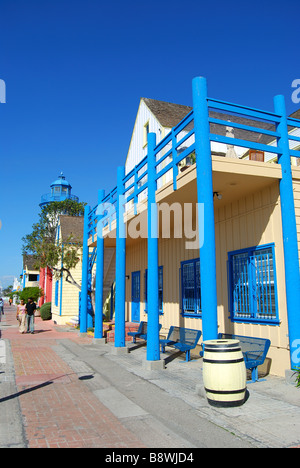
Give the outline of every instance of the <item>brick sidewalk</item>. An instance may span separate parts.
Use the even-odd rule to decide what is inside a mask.
[[[97,398],[88,388],[84,382],[56,353],[53,348],[58,339],[68,338],[79,343],[90,342],[91,338],[79,336],[77,332],[67,332],[59,331],[52,321],[43,321],[39,318],[35,319],[35,334],[20,334],[17,327],[15,306],[6,306],[3,321],[7,326],[2,328],[2,338],[10,341],[14,361],[17,389],[29,448],[97,448],[101,447],[112,448],[139,448],[144,447],[141,443]]]

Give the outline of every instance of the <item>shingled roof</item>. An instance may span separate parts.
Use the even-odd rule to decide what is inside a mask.
[[[189,106],[161,101],[148,98],[141,98],[163,127],[171,128],[176,126],[187,114],[193,110],[193,108]],[[211,110],[209,112],[210,117],[222,120],[229,120],[229,121],[254,127],[275,131],[275,126],[267,122],[247,118],[232,114],[221,113]],[[260,143],[269,144],[274,138],[266,135],[234,128],[234,134],[237,139],[243,139],[251,141],[256,141],[259,139]],[[212,124],[210,125],[211,133],[222,135],[226,135],[226,127],[221,125]],[[300,109],[289,116],[296,119],[300,119]]]
[[[72,234],[73,237],[75,241],[82,242],[83,240],[83,231],[84,217],[82,216],[75,216],[61,215],[60,218],[61,239],[64,241],[68,239]]]
[[[32,255],[23,255],[23,269],[26,269],[26,267],[28,271],[37,271],[37,270],[34,266],[37,260],[35,259],[37,258]]]
[[[171,128],[175,126],[191,111],[192,111],[192,107],[152,99],[148,98],[142,98],[142,99],[163,127]]]
[[[296,111],[289,116],[290,117],[296,119],[300,119],[300,109]]]

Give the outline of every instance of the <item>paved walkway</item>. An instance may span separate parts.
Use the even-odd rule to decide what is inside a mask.
[[[33,448],[45,447],[50,448],[97,447],[144,447],[137,437],[125,428],[118,420],[99,400],[96,396],[84,383],[86,376],[85,372],[78,374],[57,354],[53,348],[62,338],[73,339],[80,344],[91,343],[90,337],[80,338],[76,332],[71,333],[58,331],[61,327],[55,327],[51,321],[43,322],[40,318],[36,318],[36,334],[19,334],[15,308],[7,306],[1,324],[1,337],[11,348],[14,364],[16,391],[13,395],[1,396],[1,404],[9,402],[16,397],[19,401],[23,423],[23,441],[19,440],[18,445]],[[14,439],[7,441],[11,447],[15,444]]]
[[[14,307],[6,306],[4,318],[0,324],[1,337],[0,344],[0,447],[59,448],[67,447],[144,448],[165,448],[232,447],[236,448],[261,447],[300,447],[300,390],[286,384],[283,379],[268,376],[267,381],[249,385],[249,399],[241,408],[216,409],[209,406],[201,390],[202,376],[201,370],[202,359],[194,359],[189,363],[184,363],[184,356],[169,355],[166,369],[162,371],[147,371],[142,364],[146,354],[145,347],[131,345],[131,353],[117,357],[111,353],[112,345],[94,343],[92,338],[81,335],[73,329],[56,326],[50,321],[36,320],[36,334],[19,334]]]

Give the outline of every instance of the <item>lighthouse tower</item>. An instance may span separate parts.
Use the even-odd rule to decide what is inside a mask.
[[[52,192],[42,195],[41,200],[40,207],[42,208],[49,203],[57,201],[63,201],[69,199],[79,202],[79,198],[71,193],[72,187],[66,179],[62,171],[59,176],[50,186]]]
[[[42,208],[52,202],[58,202],[63,201],[69,199],[74,201],[79,202],[79,197],[71,194],[72,187],[66,179],[62,171],[59,176],[50,186],[51,192],[46,194],[42,195],[41,199],[41,203],[38,205]],[[46,302],[51,302],[52,296],[52,271],[48,267],[40,269],[39,282],[39,286],[44,292],[44,294],[39,300],[38,306],[42,305]]]

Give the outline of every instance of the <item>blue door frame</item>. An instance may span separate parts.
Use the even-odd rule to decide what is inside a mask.
[[[137,271],[132,273],[132,285],[131,316],[131,320],[134,322],[140,322],[140,271]]]

